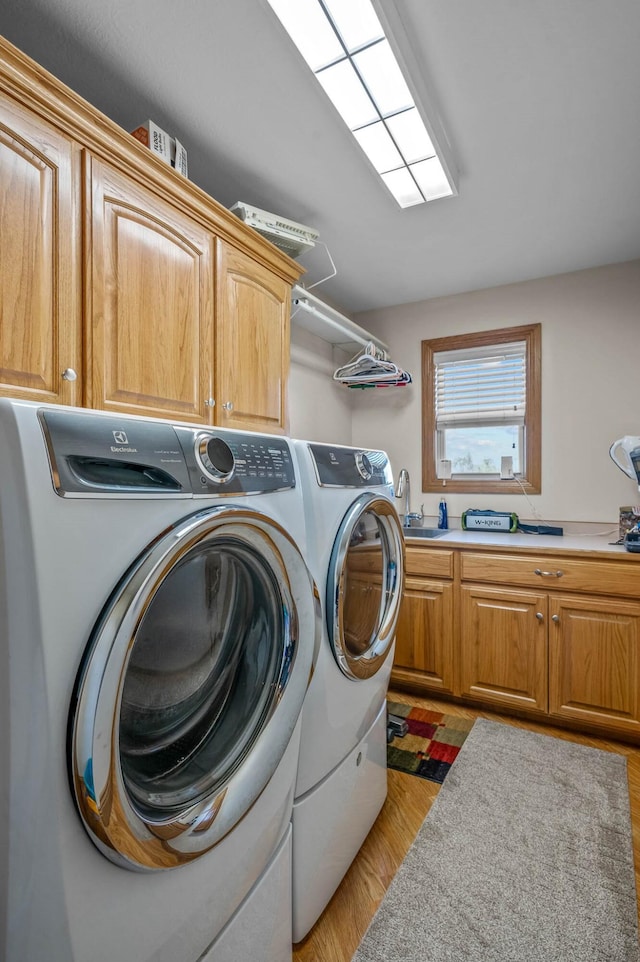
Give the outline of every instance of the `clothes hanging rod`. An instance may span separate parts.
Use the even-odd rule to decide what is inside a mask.
[[[356,344],[363,347],[371,341],[381,350],[388,354],[388,346],[379,339],[299,285],[294,285],[292,292],[292,305],[294,309],[293,317],[297,310],[302,310],[312,316],[319,323],[312,325],[302,325],[323,339],[335,344]]]

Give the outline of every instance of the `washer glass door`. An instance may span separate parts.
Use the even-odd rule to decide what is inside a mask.
[[[338,664],[343,673],[354,680],[368,678],[380,669],[393,644],[402,594],[404,563],[404,540],[399,519],[394,507],[387,499],[371,494],[364,494],[353,503],[343,519],[334,544],[327,581],[327,623],[330,642]]]
[[[313,585],[299,551],[285,532],[261,514],[236,508],[218,508],[191,516],[154,543],[138,560],[113,594],[92,637],[77,684],[77,706],[72,717],[72,776],[78,807],[91,837],[109,858],[130,868],[147,869],[170,867],[193,858],[212,847],[242,817],[266,785],[288,745],[300,711],[313,659],[316,615]]]

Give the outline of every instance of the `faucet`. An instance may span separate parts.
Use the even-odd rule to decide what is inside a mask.
[[[411,527],[411,521],[422,521],[424,516],[422,508],[420,513],[410,511],[410,477],[407,468],[402,468],[399,474],[397,487],[395,493],[395,498],[402,498],[404,495],[405,503],[405,509],[403,515],[403,527]]]

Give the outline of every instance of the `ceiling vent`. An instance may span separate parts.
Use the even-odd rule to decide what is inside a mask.
[[[317,231],[304,225],[286,219],[277,215],[241,202],[237,202],[229,209],[235,214],[246,224],[254,229],[278,248],[291,257],[295,258],[312,249],[319,236]]]

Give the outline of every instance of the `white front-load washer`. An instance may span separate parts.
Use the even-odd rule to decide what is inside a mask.
[[[0,818],[0,955],[5,962],[176,962],[237,962],[242,957],[284,962],[291,958],[291,813],[298,758],[300,714],[319,644],[318,594],[305,559],[303,506],[290,443],[282,438],[2,399],[0,403]]]
[[[404,565],[404,540],[400,522],[393,503],[393,478],[386,453],[334,445],[295,441],[305,505],[309,562],[323,601],[323,634],[316,669],[303,706],[301,744],[293,814],[293,942],[304,938],[328,903],[376,819],[387,793],[386,743],[386,697],[393,658],[395,632],[402,592]]]

